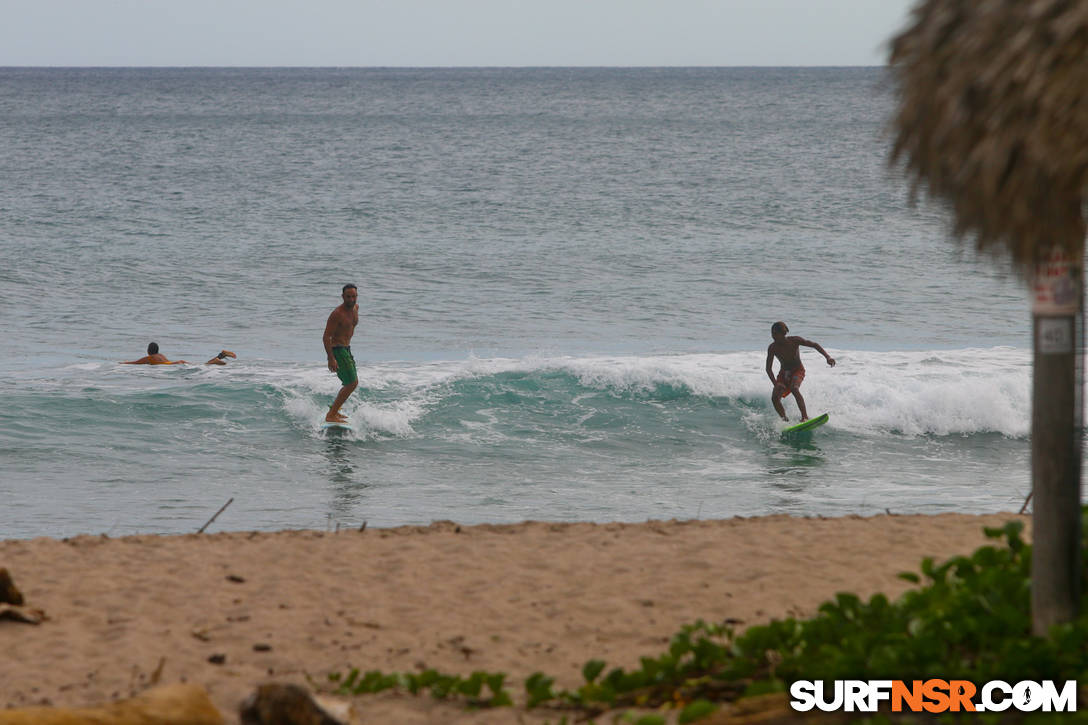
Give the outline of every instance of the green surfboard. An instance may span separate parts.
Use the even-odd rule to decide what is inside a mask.
[[[818,416],[788,427],[780,431],[783,435],[807,431],[811,430],[824,424],[829,421],[829,414],[825,413]]]

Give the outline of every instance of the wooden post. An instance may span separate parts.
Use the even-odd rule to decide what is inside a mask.
[[[1080,528],[1082,416],[1083,263],[1057,250],[1047,261],[1037,265],[1034,286],[1033,325],[1033,350],[1032,476],[1033,484],[1032,617],[1034,634],[1046,637],[1051,626],[1076,619],[1080,593]]]

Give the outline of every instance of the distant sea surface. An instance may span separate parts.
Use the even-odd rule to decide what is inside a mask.
[[[881,68],[405,69],[58,69],[0,68],[0,322],[0,537],[193,532],[232,499],[211,530],[390,526],[431,522],[589,521],[1017,510],[1030,489],[1030,316],[1025,289],[1002,265],[950,240],[947,213],[927,203],[911,206],[908,184],[888,164],[893,95]],[[780,319],[838,359],[834,369],[806,348],[804,394],[811,414],[830,412],[830,422],[808,437],[782,439],[764,368],[771,323]],[[362,382],[345,409],[360,429],[356,435],[328,435],[319,425],[340,383],[326,368],[321,332],[347,281],[359,285],[360,322],[352,345]],[[191,365],[160,367],[118,365],[143,356],[150,341]],[[223,348],[239,356],[224,368],[202,364]]]

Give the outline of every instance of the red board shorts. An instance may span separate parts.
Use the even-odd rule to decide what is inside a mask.
[[[805,370],[803,366],[800,366],[791,370],[780,370],[776,379],[776,383],[781,384],[786,387],[779,395],[780,398],[786,398],[790,393],[792,388],[796,388],[800,386],[804,379],[805,375]]]

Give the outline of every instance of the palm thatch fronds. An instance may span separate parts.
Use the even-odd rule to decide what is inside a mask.
[[[1025,275],[1054,245],[1081,259],[1086,228],[1082,205],[1088,188],[1088,0],[923,0],[914,9],[909,27],[891,41],[890,67],[900,100],[893,123],[894,143],[892,162],[904,162],[915,186],[948,203],[955,213],[955,234],[974,236],[979,250],[1009,252],[1018,272]]]

